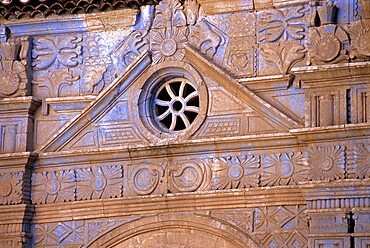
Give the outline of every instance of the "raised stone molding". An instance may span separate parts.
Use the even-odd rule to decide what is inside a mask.
[[[17,81],[4,79],[6,99],[0,100],[0,218],[0,247],[98,247],[111,246],[155,248],[171,246],[208,247],[251,247],[288,248],[367,247],[370,241],[369,212],[370,149],[369,136],[369,49],[365,41],[368,36],[368,5],[363,1],[343,0],[332,3],[323,1],[283,0],[222,1],[214,0],[162,0],[140,8],[79,14],[27,19],[0,20],[1,56],[9,70],[9,60],[19,62],[25,59],[25,52],[18,53],[19,42],[31,35],[33,47],[27,50],[31,91],[14,92],[14,96],[33,95],[25,97],[13,97],[13,91]]]
[[[29,96],[30,97],[6,98],[0,100],[0,109],[1,117],[0,115],[1,135],[0,142],[1,144],[0,153],[25,152],[33,149],[33,116],[37,108],[40,104],[40,101],[36,98]]]

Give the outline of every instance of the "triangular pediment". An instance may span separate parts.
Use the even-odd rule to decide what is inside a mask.
[[[211,138],[212,137],[235,136],[254,134],[283,132],[300,125],[280,112],[272,106],[265,102],[244,86],[239,83],[199,52],[190,46],[186,46],[185,58],[187,62],[161,63],[153,66],[150,53],[146,52],[141,55],[114,81],[85,108],[80,114],[70,121],[41,147],[40,151],[53,151],[95,149],[108,147],[129,146],[145,146],[153,143],[153,135],[149,127],[137,120],[143,117],[138,108],[142,101],[149,100],[134,96],[140,91],[144,91],[143,86],[148,78],[157,74],[158,67],[162,71],[167,69],[169,74],[176,64],[183,65],[184,70],[191,68],[207,78],[205,85],[206,93],[208,99],[205,113],[202,120],[193,124],[192,132],[178,140]],[[158,140],[165,140],[169,137],[157,135]],[[176,136],[171,135],[171,140],[176,140]],[[197,76],[201,82],[201,76]]]

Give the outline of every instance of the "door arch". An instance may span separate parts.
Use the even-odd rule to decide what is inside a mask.
[[[113,248],[129,247],[156,248],[207,248],[211,247],[224,248],[258,248],[257,244],[245,233],[230,225],[208,217],[191,214],[173,214],[162,214],[146,217],[130,222],[123,224],[104,234],[90,243],[87,247],[92,248],[98,247]]]

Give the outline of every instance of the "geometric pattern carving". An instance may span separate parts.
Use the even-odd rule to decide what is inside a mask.
[[[140,139],[133,128],[131,127],[126,127],[128,128],[106,129],[102,129],[102,144],[105,145],[111,144],[115,144],[120,143],[118,144],[141,141],[140,140]]]
[[[50,172],[34,173],[32,175],[32,200],[33,204],[38,204],[58,202],[71,201],[75,199],[75,177],[74,170],[67,170],[65,171],[54,171]]]
[[[284,247],[295,248],[297,247],[302,248],[307,247],[308,240],[307,239],[308,227],[305,213],[306,207],[299,205],[293,205],[291,206],[272,206],[261,208],[256,208],[255,210],[253,234],[262,246],[263,247]]]
[[[309,150],[310,179],[315,180],[332,180],[337,179],[344,178],[345,172],[345,147],[337,146],[333,146],[331,147],[315,147]]]
[[[227,118],[209,118],[204,125],[204,126],[200,132],[199,132],[198,136],[210,137],[215,136],[220,136],[218,135],[224,136],[237,135],[241,133],[241,118],[238,116],[230,116]]]
[[[216,210],[211,212],[211,216],[219,219],[224,220],[243,229],[248,232],[252,232],[253,224],[253,210],[241,209],[235,209],[231,210]]]
[[[307,227],[306,217],[304,212],[306,208],[300,205],[295,205],[291,206],[273,206],[261,208],[257,208],[255,211],[254,224],[254,231],[267,230],[280,230],[280,228],[286,229],[290,229],[305,228]]]
[[[38,247],[45,245],[58,244],[82,244],[84,240],[84,231],[85,227],[83,221],[66,221],[68,222],[50,223],[40,224],[36,224],[34,228],[35,232],[35,239],[34,244]]]

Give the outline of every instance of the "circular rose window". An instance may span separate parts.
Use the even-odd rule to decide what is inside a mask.
[[[189,80],[182,78],[176,78],[163,83],[155,92],[153,102],[153,113],[154,119],[159,128],[167,132],[172,132],[181,131],[189,127],[195,120],[199,113],[199,94],[196,88]]]
[[[168,63],[163,63],[157,64],[151,67],[142,75],[141,83],[136,85],[133,96],[133,103],[137,102],[137,108],[133,108],[133,114],[137,121],[138,127],[143,135],[152,142],[156,142],[160,139],[164,139],[179,140],[188,138],[198,130],[205,119],[208,107],[208,92],[206,84],[198,72],[191,66],[182,62],[175,61],[171,61],[171,65],[169,68]]]

